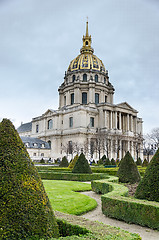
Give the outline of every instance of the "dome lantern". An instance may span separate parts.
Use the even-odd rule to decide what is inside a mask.
[[[83,42],[83,46],[80,51],[82,53],[89,53],[93,54],[94,51],[92,47],[91,49],[91,34],[89,37],[88,30],[88,20],[86,23],[86,35],[84,36],[83,34],[83,40],[82,38]]]

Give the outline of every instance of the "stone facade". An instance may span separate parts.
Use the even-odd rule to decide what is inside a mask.
[[[41,116],[32,119],[31,130],[30,136],[41,139],[47,142],[51,145],[51,158],[54,159],[66,155],[71,159],[74,155],[83,151],[87,156],[87,158],[92,158],[97,159],[104,154],[110,158],[121,159],[129,149],[134,159],[140,156],[142,160],[142,144],[143,138],[142,119],[137,116],[137,111],[126,102],[115,105],[113,99],[115,90],[109,80],[108,72],[99,58],[93,54],[94,50],[91,46],[91,37],[88,33],[88,23],[87,21],[86,30],[86,34],[83,38],[83,45],[78,56],[72,60],[65,74],[64,81],[59,88],[59,107],[57,111],[49,109]],[[21,131],[20,135],[27,135],[25,131]]]

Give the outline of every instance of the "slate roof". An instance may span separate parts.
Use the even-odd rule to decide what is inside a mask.
[[[23,142],[26,146],[27,143],[27,148],[33,148],[46,149],[50,149],[49,143],[46,142],[40,139],[36,138],[21,136],[21,138]]]
[[[32,122],[27,122],[29,123],[25,123],[18,127],[17,129],[18,133],[27,132],[31,131],[32,129]]]

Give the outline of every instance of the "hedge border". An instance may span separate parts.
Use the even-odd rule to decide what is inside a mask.
[[[63,213],[56,211],[55,210],[55,215],[57,220],[57,224],[60,221],[62,229],[64,228],[64,232],[66,227],[67,230],[67,226],[71,226],[71,235],[73,232],[72,230],[76,230],[77,228],[77,234],[82,233],[78,236],[76,235],[69,236],[65,238],[67,239],[72,239],[70,240],[79,239],[90,239],[109,240],[124,240],[122,239],[129,240],[141,240],[141,238],[139,234],[133,233],[131,233],[122,229],[108,225],[98,222],[91,221],[80,216],[76,216]],[[60,239],[66,239],[62,237],[61,237]]]
[[[92,181],[91,185],[94,192],[105,194],[101,196],[102,204],[102,211],[106,216],[118,219],[119,220],[124,220],[125,222],[138,224],[142,226],[147,226],[153,229],[155,229],[159,230],[159,203],[154,202],[145,200],[141,200],[133,198],[127,197],[128,195],[128,189],[124,186],[125,185],[114,183],[119,181],[117,177],[110,177],[109,180],[100,180]]]
[[[39,172],[39,174],[42,179],[51,180],[61,180],[78,181],[89,181],[103,179],[109,178],[110,177],[106,174],[101,173],[87,174],[79,174],[63,172],[46,172],[42,171],[44,172]]]

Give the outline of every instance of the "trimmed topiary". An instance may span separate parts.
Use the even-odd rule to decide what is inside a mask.
[[[69,165],[68,161],[65,155],[62,159],[61,164],[60,162],[59,167],[68,167]]]
[[[136,162],[137,167],[138,166],[141,166],[142,165],[142,161],[140,157],[139,157]]]
[[[92,174],[92,171],[88,162],[83,153],[81,153],[72,171],[72,173],[85,173]]]
[[[70,163],[68,167],[68,168],[73,169],[78,158],[78,153]]]
[[[138,171],[137,166],[134,161],[130,153],[128,152],[127,152],[124,158],[120,161],[120,165],[118,170],[117,175],[119,177],[119,181],[125,183],[130,183],[132,184],[140,181],[141,177],[140,178],[140,173]]]
[[[14,240],[27,239],[38,239],[45,238],[58,237],[58,229],[54,214],[52,209],[47,195],[44,188],[43,184],[33,163],[30,158],[28,153],[22,141],[10,120],[4,119],[0,124],[0,239],[10,239]]]
[[[112,157],[111,161],[111,165],[116,165],[116,163],[114,159]]]
[[[142,167],[147,167],[149,164],[147,160],[145,158],[142,164]]]
[[[135,197],[141,199],[145,199],[147,200],[159,202],[159,148],[156,153],[153,157],[146,170],[142,180],[141,181],[138,186],[136,190]]]
[[[110,160],[108,159],[110,158],[106,158],[104,162],[104,166],[112,165]]]

